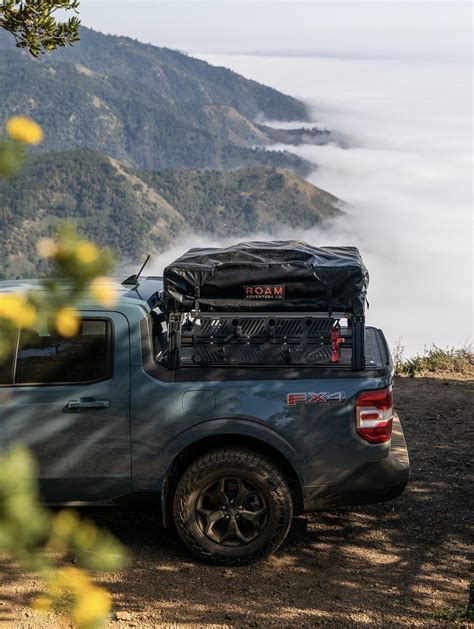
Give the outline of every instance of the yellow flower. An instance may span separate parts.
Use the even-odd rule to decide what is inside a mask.
[[[61,570],[61,579],[65,587],[69,590],[80,594],[92,587],[92,583],[88,574],[80,569],[69,565]]]
[[[99,304],[106,308],[109,307],[113,307],[117,301],[117,294],[112,284],[110,279],[104,276],[99,276],[92,281],[90,285],[90,289],[93,296]]]
[[[58,536],[62,538],[68,537],[77,527],[79,523],[79,518],[77,514],[73,511],[69,509],[64,509],[56,515],[53,521],[53,534]]]
[[[0,316],[4,318],[10,319],[12,321],[16,322],[18,316],[20,316],[21,309],[22,303],[22,299],[20,295],[5,293],[0,295]]]
[[[53,605],[52,599],[46,595],[40,595],[35,597],[33,601],[33,608],[38,611],[43,612],[48,612],[52,609]]]
[[[111,597],[109,593],[103,589],[98,587],[91,587],[83,591],[82,595],[78,597],[76,604],[73,610],[73,618],[79,627],[85,627],[97,624],[108,614],[111,608]]]
[[[8,135],[14,140],[20,142],[28,144],[33,144],[35,145],[41,143],[43,139],[43,131],[39,125],[29,118],[21,116],[15,116],[7,120],[5,127]]]
[[[80,527],[75,531],[74,538],[75,545],[83,549],[90,548],[96,539],[98,534],[97,528],[91,523],[85,520],[83,520]]]
[[[17,321],[18,325],[22,328],[29,328],[33,325],[36,320],[37,314],[35,307],[25,301],[21,309],[19,316],[17,317]]]
[[[97,258],[99,253],[96,247],[93,243],[86,241],[80,241],[77,245],[75,252],[76,257],[81,263],[88,264],[94,262]]]
[[[38,241],[37,246],[37,251],[40,256],[44,258],[52,258],[57,254],[58,250],[58,245],[53,239],[49,238],[43,238]]]
[[[23,295],[13,294],[0,294],[0,317],[8,319],[17,325],[23,328],[31,327],[35,321],[37,315],[36,310],[26,299]]]
[[[56,572],[50,580],[48,584],[48,590],[51,597],[56,598],[66,593],[70,592],[76,595],[81,595],[85,591],[93,587],[90,579],[87,573],[73,566],[66,566],[56,571]]]
[[[79,314],[75,308],[71,307],[64,307],[56,312],[55,325],[58,332],[64,337],[72,337],[78,333],[80,320]]]

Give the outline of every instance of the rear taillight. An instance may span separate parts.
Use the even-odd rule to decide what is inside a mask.
[[[392,391],[391,387],[386,389],[364,392],[358,395],[355,402],[356,414],[356,431],[362,438],[370,443],[382,443],[390,440],[392,431],[393,405]]]

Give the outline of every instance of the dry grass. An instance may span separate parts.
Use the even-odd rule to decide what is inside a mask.
[[[415,357],[405,358],[404,353],[404,347],[398,344],[393,351],[394,357],[395,371],[396,375],[403,375],[413,377],[427,375],[451,375],[458,374],[464,376],[470,376],[474,377],[474,352],[471,345],[463,348],[450,348],[442,349],[434,345],[429,350],[425,349],[423,355],[416,355]]]

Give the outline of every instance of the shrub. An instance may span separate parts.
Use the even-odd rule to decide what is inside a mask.
[[[454,347],[443,349],[433,345],[431,349],[425,349],[424,354],[409,358],[404,358],[404,347],[399,343],[395,346],[394,353],[395,375],[407,375],[411,377],[428,374],[455,374],[470,375],[474,376],[474,353],[471,345],[461,348],[454,348]]]

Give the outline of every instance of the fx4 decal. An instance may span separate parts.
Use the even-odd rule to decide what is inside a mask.
[[[308,392],[304,392],[300,393],[291,393],[287,394],[287,405],[294,408],[299,403],[311,404],[322,403],[343,403],[346,399],[345,392],[337,392],[333,393],[325,392],[316,393]]]

